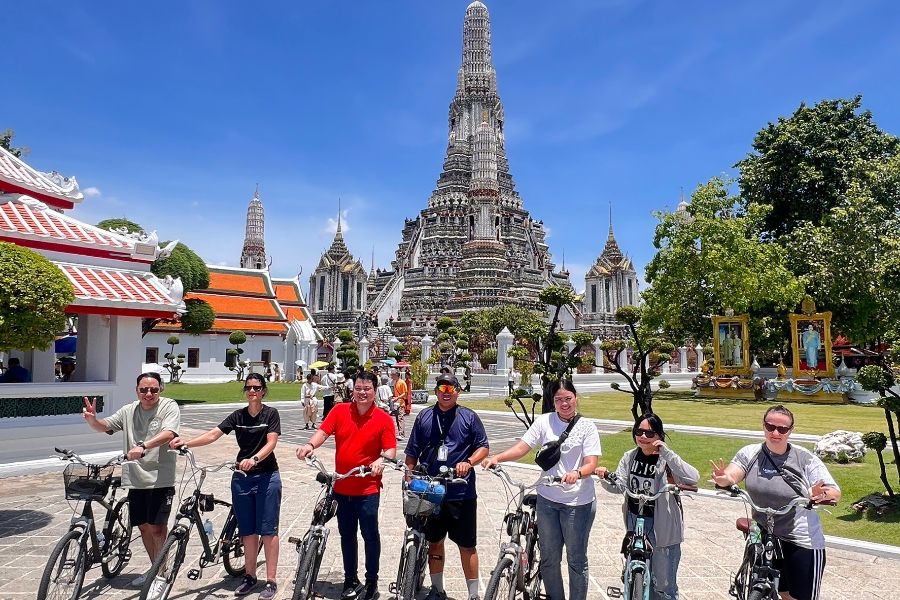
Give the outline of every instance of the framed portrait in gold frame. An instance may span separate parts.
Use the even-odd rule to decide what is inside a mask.
[[[832,343],[830,327],[832,312],[827,312],[808,314],[793,314],[789,315],[791,325],[793,358],[793,377],[835,377],[832,353]]]
[[[730,316],[713,316],[713,333],[714,375],[737,375],[749,376],[751,372],[749,353],[749,314]]]

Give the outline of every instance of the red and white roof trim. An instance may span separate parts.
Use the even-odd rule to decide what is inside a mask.
[[[151,273],[124,269],[117,269],[53,261],[63,272],[72,284],[76,300],[68,309],[74,312],[99,312],[95,309],[104,309],[102,314],[123,314],[152,317],[172,317],[179,307],[180,299],[173,298],[162,282]]]
[[[83,200],[83,196],[74,177],[66,178],[55,172],[45,173],[33,168],[4,148],[0,147],[0,191],[26,193],[57,208],[70,209]]]
[[[12,194],[0,194],[0,240],[11,241],[18,244],[42,249],[148,263],[152,262],[158,256],[156,241],[146,243],[84,223],[74,218],[51,209],[46,204],[26,195]]]

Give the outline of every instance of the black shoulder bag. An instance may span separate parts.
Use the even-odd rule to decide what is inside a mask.
[[[580,414],[576,414],[569,423],[567,427],[558,439],[547,443],[542,446],[535,456],[535,463],[545,471],[552,469],[559,461],[561,457],[561,446],[566,440],[568,436],[580,418]]]

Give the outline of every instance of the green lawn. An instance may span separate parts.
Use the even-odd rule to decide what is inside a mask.
[[[871,493],[884,491],[879,478],[880,473],[876,454],[869,453],[863,463],[845,465],[828,463],[829,470],[842,489],[842,500],[838,506],[829,508],[832,514],[820,511],[825,532],[832,535],[900,546],[900,511],[880,518],[861,515],[851,508],[851,504]],[[667,435],[668,445],[688,462],[698,468],[701,474],[701,487],[713,489],[713,485],[707,481],[710,475],[709,459],[725,458],[726,464],[742,446],[749,444],[748,440],[721,437],[683,434],[675,432]],[[603,456],[600,460],[600,464],[612,470],[616,468],[622,455],[635,445],[629,432],[602,436]],[[892,465],[888,464],[889,477],[897,475]]]
[[[202,403],[220,403],[239,402],[244,400],[243,387],[243,381],[232,381],[232,382],[208,384],[187,384],[181,383],[167,384],[163,395],[176,400],[181,404]],[[268,383],[267,400],[299,400],[301,385],[289,383]]]
[[[668,424],[685,424],[755,430],[761,428],[762,414],[771,403],[729,399],[694,398],[691,391],[680,391],[658,392],[654,395],[653,410]],[[816,405],[807,403],[785,402],[786,406],[795,414],[796,432],[811,434],[822,434],[841,429],[845,429],[864,433],[873,430],[887,433],[883,410],[877,407],[853,405]],[[582,414],[595,418],[631,421],[631,396],[620,392],[611,391],[579,394],[579,410]],[[467,401],[463,395],[461,399],[467,406],[489,410],[509,410],[501,398]],[[525,405],[530,408],[530,401]]]

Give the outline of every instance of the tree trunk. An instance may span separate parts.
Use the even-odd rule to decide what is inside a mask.
[[[884,460],[882,454],[882,450],[877,451],[881,472],[880,477],[891,499],[895,498],[895,495],[889,483],[886,473],[886,468]]]
[[[553,399],[550,393],[551,382],[549,379],[542,375],[541,379],[542,385],[542,414],[553,412],[555,409]]]
[[[898,448],[898,442],[896,432],[894,427],[893,418],[890,410],[886,408],[884,410],[887,423],[889,436],[894,456],[895,466],[898,473],[898,481],[900,481],[900,448]]]

